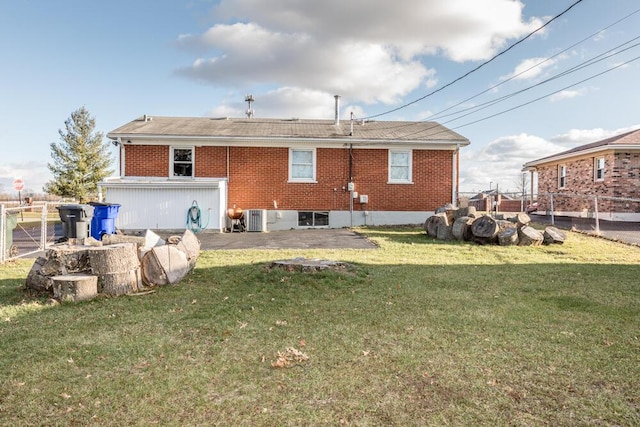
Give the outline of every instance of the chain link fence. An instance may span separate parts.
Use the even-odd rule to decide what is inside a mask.
[[[63,236],[62,227],[58,212],[55,208],[56,204],[47,203],[25,206],[9,207],[0,203],[0,263],[18,258],[32,255],[45,250]]]
[[[609,239],[636,245],[640,245],[640,199],[561,193],[542,193],[538,195],[537,211],[532,214],[532,220],[547,223],[563,228],[603,237]]]
[[[520,197],[516,194],[499,194],[489,191],[480,193],[460,193],[459,206],[474,206],[479,212],[498,215],[503,214],[508,215],[514,212],[527,212],[535,222],[552,225],[565,229],[602,237],[635,245],[640,245],[640,199],[579,194],[561,193],[546,193],[534,194],[534,197]]]

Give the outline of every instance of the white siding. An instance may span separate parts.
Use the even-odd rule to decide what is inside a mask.
[[[165,186],[121,185],[111,186],[107,184],[103,185],[106,191],[105,201],[111,203],[117,203],[121,205],[116,222],[116,228],[123,230],[143,230],[147,229],[166,230],[184,230],[187,226],[187,213],[195,200],[201,212],[201,223],[207,230],[222,231],[225,223],[226,201],[226,182],[218,182],[214,186],[208,187],[202,185],[190,186],[186,183],[182,185],[169,187]]]

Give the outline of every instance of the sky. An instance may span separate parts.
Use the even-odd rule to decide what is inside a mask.
[[[142,115],[196,117],[245,117],[245,95],[253,94],[255,117],[332,119],[334,114],[334,95],[341,95],[341,116],[382,120],[436,121],[460,133],[472,143],[460,151],[460,192],[475,192],[497,187],[504,192],[521,188],[523,163],[640,127],[638,87],[640,79],[640,4],[635,0],[400,0],[305,1],[301,0],[159,0],[152,1],[0,0],[0,193],[13,193],[13,179],[22,177],[27,191],[40,193],[44,184],[52,178],[46,165],[52,162],[50,144],[60,142],[58,131],[75,110],[84,106],[96,120],[96,131],[106,133]],[[113,169],[117,171],[116,152],[112,146]]]

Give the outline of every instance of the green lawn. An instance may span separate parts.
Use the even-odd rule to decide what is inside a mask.
[[[202,252],[195,272],[178,285],[160,288],[151,295],[101,298],[85,303],[49,305],[20,291],[33,260],[0,265],[0,425],[22,426],[45,425],[147,425],[300,426],[304,425],[391,426],[640,425],[640,248],[571,233],[564,245],[533,247],[503,247],[431,240],[421,229],[401,228],[358,230],[380,244],[377,250],[255,250]],[[269,261],[302,256],[352,262],[351,271],[306,273],[267,268]],[[280,368],[272,365],[292,347],[309,358]]]

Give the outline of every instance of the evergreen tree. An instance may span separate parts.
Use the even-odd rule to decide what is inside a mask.
[[[94,132],[95,121],[84,106],[72,113],[70,118],[65,121],[65,130],[59,129],[60,142],[50,144],[53,163],[49,163],[48,167],[53,175],[54,179],[45,184],[44,191],[48,193],[64,197],[72,197],[83,203],[97,196],[97,183],[113,173],[110,168],[112,161],[109,150],[109,143],[103,141],[103,132]]]

